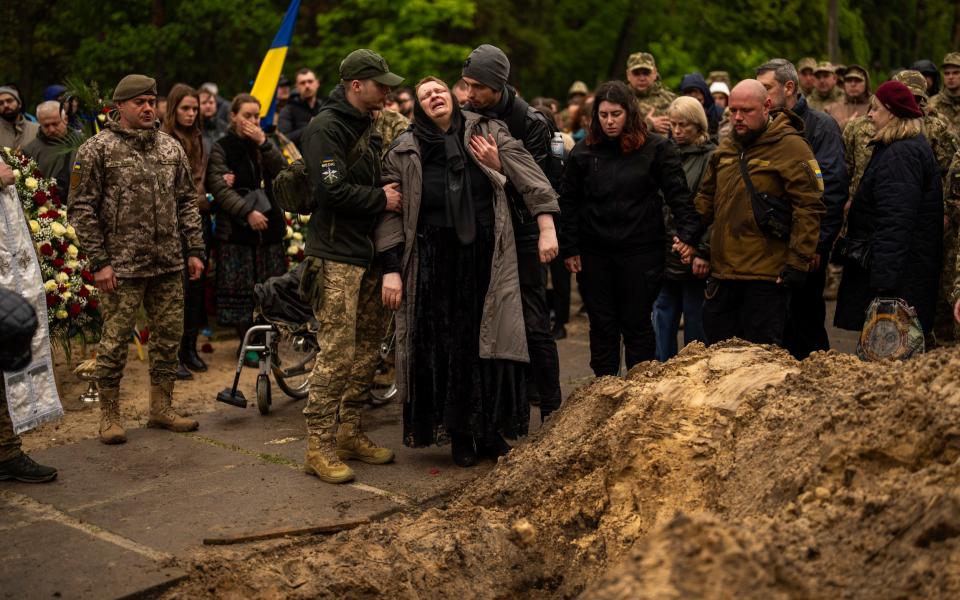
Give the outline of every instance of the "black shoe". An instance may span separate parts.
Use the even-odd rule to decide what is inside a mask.
[[[554,340],[561,340],[567,338],[567,332],[564,324],[560,324],[553,329],[552,334]]]
[[[21,454],[20,456],[0,463],[0,481],[5,480],[14,480],[27,483],[40,483],[52,481],[57,478],[57,469],[50,467],[41,465],[32,460],[27,454]]]
[[[191,372],[186,368],[182,362],[178,362],[178,367],[176,377],[179,380],[192,380],[193,376]]]
[[[477,464],[477,454],[472,436],[466,435],[451,435],[451,441],[452,457],[455,464],[461,467],[470,467]]]
[[[190,332],[183,335],[180,346],[179,357],[181,364],[191,371],[198,372],[205,372],[209,369],[206,364],[199,356],[196,349],[197,336],[196,332]]]
[[[495,461],[500,457],[508,454],[512,448],[503,438],[499,433],[495,433],[484,437],[482,441],[478,441],[478,454],[482,457],[491,459]]]

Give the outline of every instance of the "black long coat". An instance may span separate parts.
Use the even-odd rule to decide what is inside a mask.
[[[903,298],[916,309],[925,333],[932,328],[937,300],[942,258],[943,205],[940,172],[933,152],[925,137],[920,135],[886,144],[874,142],[874,151],[849,210],[847,239],[866,243],[869,250],[866,268],[849,259],[844,262],[844,271],[839,290],[835,319],[835,326],[849,330],[859,330],[863,327],[866,309],[873,298],[881,294]]]

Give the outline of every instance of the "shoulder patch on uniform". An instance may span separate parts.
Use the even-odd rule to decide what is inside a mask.
[[[805,162],[804,164],[820,192],[824,191],[824,185],[822,172],[817,161],[813,159]]]
[[[342,177],[332,156],[327,156],[321,163],[321,173],[323,181],[327,185],[334,185],[340,181]]]
[[[82,170],[81,163],[76,160],[71,171],[69,186],[71,190],[75,188],[79,184]]]

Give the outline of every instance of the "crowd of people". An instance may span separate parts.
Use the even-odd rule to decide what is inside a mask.
[[[277,127],[261,127],[262,104],[248,93],[224,100],[213,83],[174,86],[162,97],[153,78],[129,74],[114,88],[112,113],[102,131],[70,153],[61,151],[67,138],[78,135],[65,88],[51,85],[31,121],[15,86],[0,86],[0,145],[21,148],[68,192],[68,211],[103,297],[104,322],[96,370],[101,400],[101,442],[125,443],[119,392],[130,332],[141,303],[150,321],[150,426],[190,432],[198,423],[172,410],[173,381],[207,370],[196,345],[214,297],[218,322],[243,336],[254,320],[254,285],[288,271],[282,244],[287,224],[272,183],[296,160],[303,165],[310,219],[299,289],[320,324],[317,354],[304,413],[309,434],[305,470],[332,484],[355,478],[345,459],[388,464],[395,454],[364,434],[360,407],[373,378],[388,314],[395,310],[397,387],[403,410],[403,444],[415,447],[450,442],[453,461],[464,468],[510,452],[509,440],[526,433],[532,403],[546,420],[561,404],[556,340],[566,336],[573,273],[589,320],[590,365],[597,376],[614,375],[644,360],[667,360],[679,352],[678,338],[712,344],[734,337],[784,347],[799,360],[828,347],[825,298],[837,294],[835,326],[860,331],[876,299],[898,299],[911,308],[930,346],[953,343],[960,311],[957,259],[960,187],[960,52],[945,56],[941,75],[929,60],[897,72],[874,90],[863,66],[774,58],[756,68],[754,77],[734,83],[725,71],[684,74],[676,94],[664,85],[652,54],[640,51],[628,57],[624,81],[571,85],[565,103],[545,96],[527,101],[510,82],[510,60],[501,49],[484,43],[465,57],[460,79],[451,85],[432,75],[407,88],[379,53],[355,50],[339,66],[340,80],[325,97],[315,71],[304,67],[277,86]],[[39,470],[10,441],[0,456],[0,480]],[[215,256],[215,277],[205,276]]]

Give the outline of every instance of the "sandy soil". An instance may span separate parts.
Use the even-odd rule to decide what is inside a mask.
[[[580,388],[545,426],[447,505],[415,515],[402,515],[327,538],[205,551],[194,562],[191,578],[165,594],[166,598],[657,598],[960,598],[960,349],[936,351],[905,364],[865,364],[848,355],[822,352],[799,364],[780,349],[730,342],[707,349],[694,344],[666,365],[641,364],[624,378],[602,378]]]

